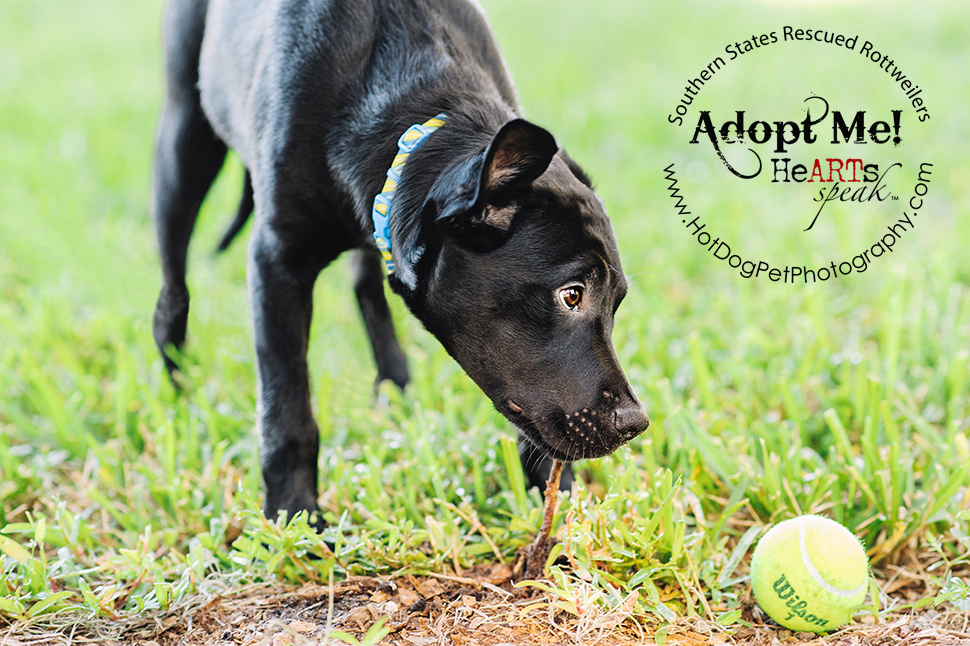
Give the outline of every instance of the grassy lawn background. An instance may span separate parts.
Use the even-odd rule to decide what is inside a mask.
[[[614,336],[619,356],[652,419],[650,430],[614,456],[584,465],[593,483],[563,507],[571,526],[559,536],[575,567],[552,571],[564,595],[591,585],[604,609],[635,598],[633,614],[657,627],[686,615],[738,621],[745,592],[748,550],[766,524],[812,510],[839,519],[864,540],[883,591],[869,599],[873,614],[924,598],[964,599],[970,535],[968,362],[970,358],[970,193],[967,10],[962,3],[689,3],[493,1],[485,3],[530,118],[548,127],[593,176],[614,220],[632,290],[620,311]],[[255,579],[326,580],[329,574],[459,572],[478,562],[510,561],[538,527],[539,498],[522,492],[510,426],[395,298],[392,303],[415,378],[406,395],[385,388],[378,406],[371,399],[373,367],[343,261],[326,270],[318,284],[310,361],[315,410],[321,427],[321,489],[338,547],[335,559],[308,560],[320,540],[298,523],[285,530],[263,522],[254,425],[255,387],[242,240],[219,259],[211,252],[235,208],[243,179],[239,162],[231,158],[201,215],[191,250],[189,286],[193,296],[186,361],[190,391],[180,399],[165,381],[149,330],[160,277],[148,209],[153,138],[163,88],[158,2],[12,2],[0,4],[0,529],[0,616],[41,626],[91,616],[119,619]],[[684,235],[660,169],[681,158],[686,133],[666,124],[686,82],[730,42],[787,25],[838,29],[884,43],[926,89],[934,118],[900,154],[907,164],[929,158],[935,164],[930,205],[912,237],[867,272],[803,289],[740,279]],[[757,217],[789,208],[779,197],[751,210],[686,179],[695,211],[720,214],[738,238],[750,233],[779,254],[848,255],[880,224],[826,225],[807,252],[787,229]],[[766,57],[767,81],[802,98],[796,77]],[[755,92],[730,68],[712,98]],[[872,72],[874,95],[894,109],[898,103]],[[243,536],[229,549],[224,536],[243,523]],[[895,585],[916,567],[926,575]]]

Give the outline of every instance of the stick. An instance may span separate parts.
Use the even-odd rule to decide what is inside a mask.
[[[554,515],[558,500],[559,484],[563,467],[563,462],[554,459],[550,475],[546,485],[544,496],[545,504],[543,520],[538,533],[533,543],[528,550],[526,559],[525,570],[526,579],[536,579],[542,576],[545,564],[553,544],[549,539]]]

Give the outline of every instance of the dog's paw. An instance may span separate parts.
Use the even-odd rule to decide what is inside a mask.
[[[156,306],[153,322],[153,334],[155,342],[163,358],[170,377],[174,380],[174,372],[179,368],[172,355],[183,346],[186,336],[189,305],[189,295],[187,290],[164,287],[159,296]]]
[[[374,386],[376,390],[383,381],[391,381],[399,389],[403,391],[410,380],[408,367],[406,359],[398,347],[397,354],[391,356],[384,366],[379,366],[379,371]]]

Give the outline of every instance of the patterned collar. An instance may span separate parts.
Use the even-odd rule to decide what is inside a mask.
[[[447,113],[442,113],[421,124],[416,124],[407,129],[398,141],[398,152],[386,174],[386,180],[380,193],[375,197],[372,212],[372,218],[375,230],[373,236],[387,267],[388,275],[393,274],[396,268],[391,254],[390,217],[395,192],[406,162],[410,154],[420,146],[431,134],[445,123],[448,117]]]

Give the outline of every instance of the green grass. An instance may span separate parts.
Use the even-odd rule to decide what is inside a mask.
[[[738,622],[750,548],[765,525],[801,513],[824,512],[862,537],[881,583],[916,560],[926,574],[923,603],[966,602],[965,574],[970,570],[970,382],[970,222],[970,167],[959,143],[968,141],[965,7],[941,2],[933,17],[894,5],[825,6],[823,10],[751,3],[736,11],[702,3],[647,7],[641,2],[486,2],[530,118],[548,127],[591,172],[613,216],[631,289],[613,332],[618,354],[653,421],[647,433],[613,456],[583,465],[593,483],[563,505],[557,518],[561,555],[571,566],[552,568],[557,604],[576,615],[587,601],[662,625],[687,615]],[[169,609],[196,595],[261,580],[307,581],[352,575],[461,571],[479,562],[511,561],[539,526],[540,500],[522,489],[511,427],[437,344],[394,300],[393,307],[415,380],[405,395],[386,387],[378,405],[371,396],[373,369],[343,262],[327,270],[318,284],[310,363],[314,406],[321,429],[321,488],[334,554],[300,521],[283,528],[263,520],[254,424],[255,388],[242,242],[218,259],[211,253],[241,191],[242,167],[232,158],[205,206],[191,252],[190,289],[194,297],[185,365],[190,388],[181,398],[172,391],[151,340],[150,317],[159,282],[148,204],[153,134],[161,98],[160,3],[14,2],[0,5],[0,553],[0,616],[40,625]],[[682,233],[660,170],[676,157],[685,137],[665,124],[684,83],[722,45],[760,26],[822,21],[819,15],[892,45],[928,87],[935,87],[933,123],[905,159],[933,158],[932,204],[915,235],[867,273],[802,289],[740,279]],[[738,238],[753,228],[743,202],[723,203],[688,182],[692,209],[719,212]],[[811,252],[853,250],[844,229],[825,228]],[[797,242],[770,225],[761,233],[780,255],[802,251]],[[869,612],[884,612],[907,601],[876,595]],[[223,544],[228,527],[244,530],[230,549]]]

